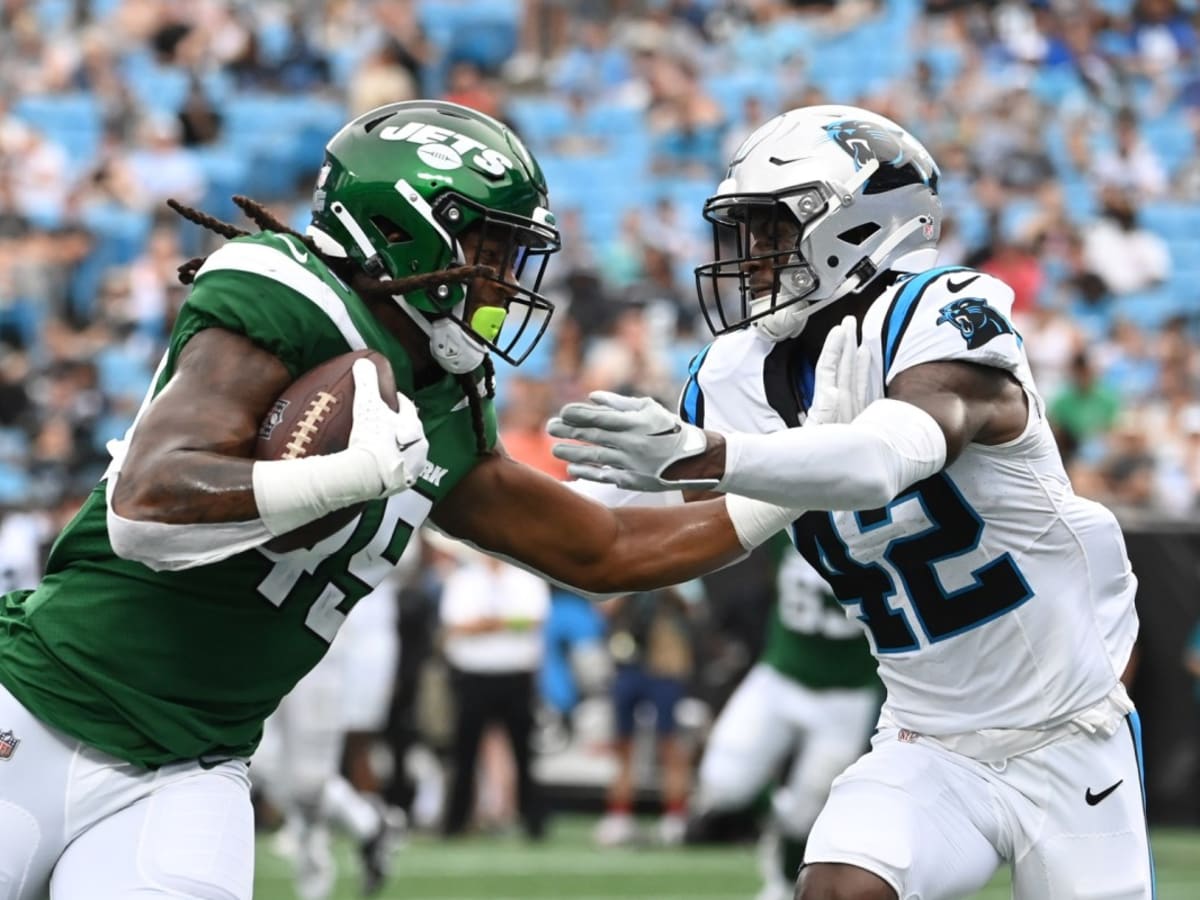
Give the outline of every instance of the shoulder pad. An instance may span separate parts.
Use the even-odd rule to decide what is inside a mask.
[[[899,283],[895,289],[881,327],[882,363],[885,385],[902,371],[922,363],[938,361],[965,361],[1016,371],[1023,363],[1022,339],[1010,321],[1014,294],[1009,286],[993,276],[965,267],[939,267],[912,276]]]

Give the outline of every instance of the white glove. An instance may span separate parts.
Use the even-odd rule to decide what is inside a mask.
[[[805,420],[805,425],[846,424],[854,420],[868,405],[868,392],[870,373],[870,349],[866,346],[859,346],[857,342],[857,322],[853,316],[848,316],[829,332],[815,368],[813,401]]]
[[[384,497],[411,488],[427,463],[428,443],[416,407],[403,393],[397,393],[399,408],[395,412],[384,402],[378,387],[378,375],[375,365],[366,358],[355,360],[351,370],[355,385],[353,403],[353,421],[348,446],[350,450],[365,450],[374,461],[380,483],[380,491],[375,497]]]
[[[629,397],[605,391],[594,391],[589,396],[589,402],[571,403],[563,407],[559,416],[548,421],[547,430],[552,436],[586,443],[576,444],[555,444],[552,451],[555,456],[568,462],[568,471],[573,477],[613,484],[628,490],[655,491],[686,489],[712,489],[719,478],[672,482],[662,478],[662,472],[675,462],[701,453],[708,447],[704,430],[686,423],[652,399]]]

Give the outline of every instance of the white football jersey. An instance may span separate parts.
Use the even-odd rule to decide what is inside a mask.
[[[1020,437],[1001,446],[969,445],[950,467],[902,492],[884,508],[869,511],[804,514],[794,528],[797,547],[826,578],[851,617],[865,625],[887,692],[884,713],[900,726],[935,736],[992,728],[1034,728],[1064,719],[1104,698],[1116,686],[1136,638],[1135,581],[1116,519],[1105,507],[1073,494],[1031,375],[1020,337],[1009,322],[1013,293],[1002,281],[971,269],[953,266],[903,276],[873,303],[863,322],[863,342],[871,347],[874,401],[900,372],[926,362],[955,360],[1002,368],[1017,378],[1029,397],[1028,425]],[[748,329],[720,337],[694,363],[680,402],[682,413],[718,430],[771,431],[800,424],[811,395],[811,364],[800,360],[796,341],[772,345]],[[704,416],[704,395],[720,390],[741,392],[728,417]]]

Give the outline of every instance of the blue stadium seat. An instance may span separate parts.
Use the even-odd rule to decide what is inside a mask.
[[[1141,208],[1139,216],[1141,225],[1171,241],[1178,239],[1190,239],[1200,236],[1200,207],[1190,204],[1177,204],[1160,202],[1147,204]]]
[[[446,63],[462,60],[473,62],[486,70],[495,70],[516,52],[522,9],[515,0],[421,0],[418,5],[418,16],[430,40],[440,48]]]
[[[1128,319],[1138,326],[1151,331],[1159,329],[1170,318],[1181,315],[1194,319],[1200,314],[1200,298],[1183,296],[1168,286],[1162,286],[1148,290],[1119,297],[1114,300],[1112,306],[1112,313]]]
[[[66,150],[76,168],[83,167],[94,158],[99,147],[102,127],[102,112],[95,96],[82,92],[33,95],[20,98],[13,106],[13,115],[45,135]]]
[[[566,103],[555,97],[540,95],[527,97],[517,97],[510,100],[507,108],[512,124],[519,135],[531,145],[537,147],[544,146],[566,133],[570,120],[570,114]]]

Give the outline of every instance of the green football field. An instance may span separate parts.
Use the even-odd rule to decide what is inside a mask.
[[[753,847],[650,848],[600,851],[590,844],[591,819],[556,818],[550,837],[543,845],[530,845],[518,837],[476,837],[448,843],[419,835],[397,854],[394,877],[382,897],[409,900],[521,900],[541,898],[567,900],[752,900],[759,884]],[[1193,900],[1200,895],[1200,831],[1158,830],[1154,834],[1159,900]],[[255,900],[291,900],[294,896],[288,864],[272,854],[268,837],[259,842]],[[345,846],[338,849],[342,873],[336,898],[357,898],[356,870]],[[1009,897],[1007,874],[1001,874],[977,897],[992,900]]]

